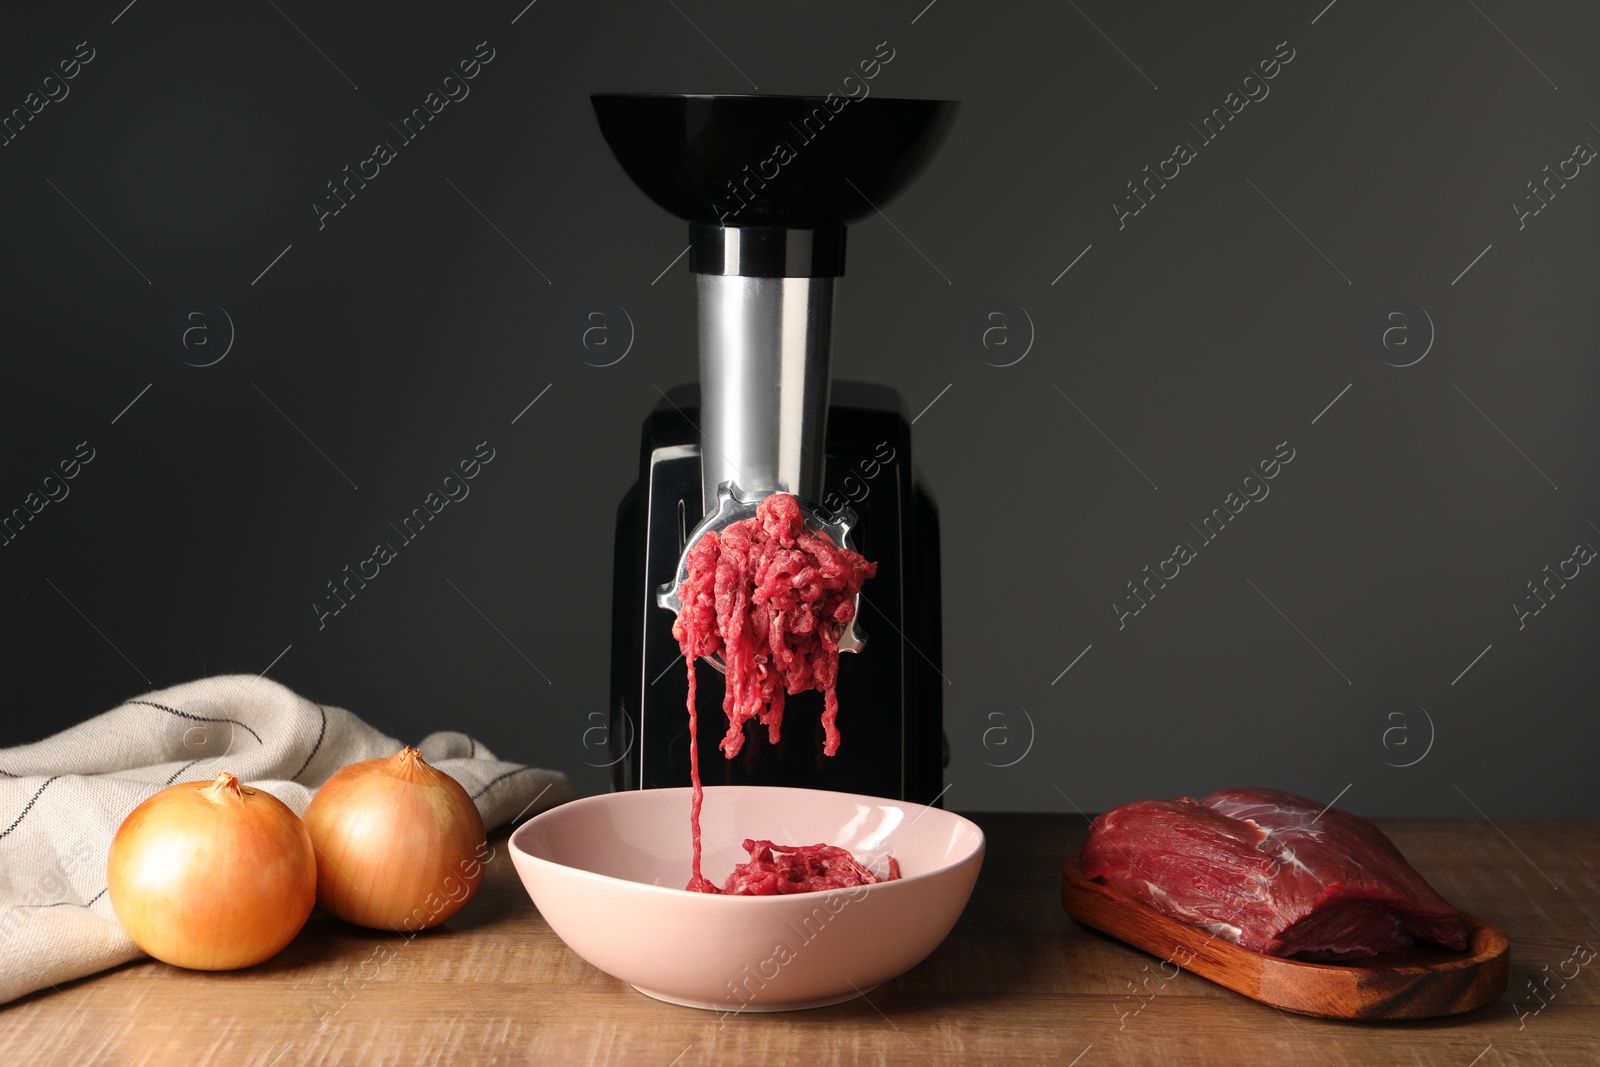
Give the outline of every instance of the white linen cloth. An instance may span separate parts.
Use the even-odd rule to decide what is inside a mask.
[[[129,811],[170,783],[212,779],[223,769],[270,793],[302,815],[316,788],[343,765],[393,755],[402,745],[344,709],[317,705],[275,682],[246,675],[207,678],[151,692],[39,742],[0,750],[0,1003],[143,956],[118,923],[106,892],[106,867],[110,841]],[[455,778],[469,792],[489,829],[572,798],[565,774],[504,761],[463,733],[437,731],[417,744],[426,762]]]

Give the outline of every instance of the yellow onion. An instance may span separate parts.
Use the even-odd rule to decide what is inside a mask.
[[[340,769],[319,788],[303,818],[317,853],[317,900],[326,910],[347,921],[374,928],[413,932],[445,922],[470,900],[477,890],[488,855],[484,824],[476,807],[458,781],[427,764],[416,749],[407,745],[390,758],[361,761]]]
[[[153,957],[173,965],[202,970],[223,970],[252,966],[274,955],[291,941],[305,923],[315,901],[316,863],[309,835],[293,811],[270,793],[240,785],[236,776],[224,770],[214,781],[177,784],[153,794],[128,815],[113,838],[108,856],[107,887],[112,907],[121,925],[138,946]]]

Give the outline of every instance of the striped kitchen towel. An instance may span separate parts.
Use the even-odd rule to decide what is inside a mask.
[[[156,791],[173,783],[209,779],[225,769],[303,813],[315,789],[339,768],[356,761],[391,756],[402,745],[344,709],[317,705],[276,682],[247,675],[209,677],[149,693],[39,742],[0,750],[0,1003],[143,955],[121,929],[106,893],[106,862],[112,837],[130,810]],[[564,774],[504,761],[464,734],[438,731],[417,745],[427,762],[452,776],[464,787],[491,828],[568,800],[574,794]]]

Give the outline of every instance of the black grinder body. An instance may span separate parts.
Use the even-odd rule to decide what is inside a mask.
[[[934,502],[913,474],[910,430],[895,392],[884,386],[836,381],[827,418],[825,495],[819,503],[827,514],[847,505],[857,513],[856,549],[879,567],[861,591],[859,624],[869,638],[861,652],[842,654],[837,685],[841,746],[832,757],[822,755],[822,692],[811,691],[786,698],[780,742],[770,745],[765,725],[748,721],[743,751],[729,760],[718,747],[726,732],[723,675],[705,660],[697,664],[699,764],[703,783],[810,787],[931,803],[941,794],[945,749],[942,726],[944,679],[941,660],[939,531]],[[691,385],[673,389],[644,422],[639,479],[619,506],[613,592],[609,759],[614,790],[690,785],[687,669],[671,629],[676,616],[656,604],[656,589],[674,578],[686,538],[703,516],[697,388]]]

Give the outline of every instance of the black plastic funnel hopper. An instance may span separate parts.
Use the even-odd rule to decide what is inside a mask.
[[[629,177],[658,205],[692,224],[694,254],[689,266],[698,273],[722,273],[705,255],[718,255],[721,228],[816,231],[815,261],[806,273],[819,276],[843,274],[843,226],[884,206],[924,169],[945,135],[959,105],[950,101],[798,96],[666,94],[595,94],[592,98],[603,136]],[[782,248],[782,234],[770,234]]]

